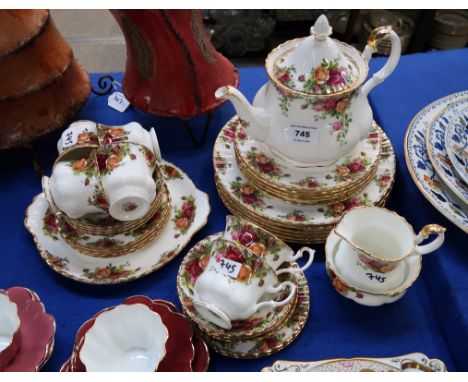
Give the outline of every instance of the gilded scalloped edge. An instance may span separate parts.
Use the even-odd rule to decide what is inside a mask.
[[[4,291],[7,293],[10,289],[15,288],[20,288],[28,292],[31,298],[31,301],[37,302],[41,307],[42,311],[45,316],[49,317],[53,325],[53,332],[50,339],[45,346],[45,350],[44,355],[40,362],[35,368],[35,372],[40,371],[45,364],[49,360],[54,348],[55,341],[56,327],[56,323],[55,319],[51,314],[47,312],[43,303],[35,292],[30,289],[25,287],[18,286],[16,287],[12,287]]]

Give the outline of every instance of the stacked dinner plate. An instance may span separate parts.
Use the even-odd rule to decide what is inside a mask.
[[[367,139],[359,143],[352,151],[329,166],[317,167],[295,167],[275,155],[268,146],[249,137],[235,116],[221,130],[214,146],[213,159],[215,171],[215,182],[219,193],[224,203],[231,212],[247,219],[266,229],[286,241],[298,243],[322,243],[345,211],[358,205],[374,205],[383,206],[390,195],[395,176],[395,155],[391,144],[387,136],[375,122]]]
[[[214,351],[226,356],[236,358],[257,358],[270,355],[286,347],[298,337],[305,325],[309,312],[309,290],[304,272],[312,263],[314,251],[304,246],[296,255],[289,246],[270,233],[243,219],[228,215],[226,231],[211,235],[199,242],[188,252],[180,266],[177,279],[178,294],[184,312],[198,333]],[[217,316],[206,315],[204,308],[206,303],[201,304],[202,282],[213,270],[228,284],[222,289],[214,278],[207,288],[210,296],[223,293],[220,289],[233,291],[233,285],[237,283],[241,293],[244,288],[264,288],[266,293],[259,299],[259,305],[265,305],[250,313],[250,316],[231,318],[228,323],[217,319],[236,306],[234,292],[223,298],[212,297],[211,306],[221,304],[225,307],[216,308]],[[269,289],[266,273],[275,272],[278,283],[289,286],[273,294]],[[238,275],[223,274],[221,259],[229,259],[228,264],[238,264],[242,267]],[[300,268],[295,260],[307,251],[309,256],[307,263]],[[218,243],[229,243],[227,249],[219,250]],[[249,258],[254,258],[255,262],[250,265]],[[208,295],[206,289],[203,299]],[[246,257],[245,251],[250,252]]]
[[[433,206],[437,208],[440,212],[465,232],[468,232],[468,91],[462,91],[437,100],[424,108],[414,117],[408,128],[405,139],[405,155],[408,168],[416,185]]]

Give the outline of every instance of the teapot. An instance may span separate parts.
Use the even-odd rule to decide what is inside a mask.
[[[293,166],[301,167],[330,165],[342,156],[347,154],[358,142],[368,137],[373,119],[373,115],[367,96],[374,87],[384,81],[393,71],[397,65],[401,54],[401,45],[399,37],[390,26],[379,27],[373,30],[362,53],[347,44],[330,38],[332,30],[325,15],[321,15],[312,27],[310,36],[287,41],[269,52],[265,66],[270,80],[259,89],[251,106],[240,91],[230,86],[224,86],[217,89],[214,96],[228,99],[233,103],[242,125],[251,137],[268,145],[274,154]],[[392,46],[391,53],[385,65],[366,82],[368,71],[368,63],[376,49],[379,42],[386,38],[390,38]]]

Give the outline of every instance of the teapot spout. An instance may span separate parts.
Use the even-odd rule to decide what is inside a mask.
[[[257,140],[264,141],[268,134],[270,123],[269,118],[265,110],[262,108],[252,106],[240,91],[230,86],[224,86],[217,89],[214,96],[218,99],[222,99],[227,98],[232,102],[237,114],[241,120],[243,127],[247,129],[250,135]]]

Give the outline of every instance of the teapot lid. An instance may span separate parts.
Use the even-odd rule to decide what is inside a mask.
[[[293,47],[277,57],[273,65],[273,79],[291,90],[314,95],[324,95],[337,93],[353,87],[359,76],[359,71],[356,64],[341,50],[344,44],[329,37],[332,33],[332,29],[325,15],[321,15],[311,29],[311,35],[302,39]]]

